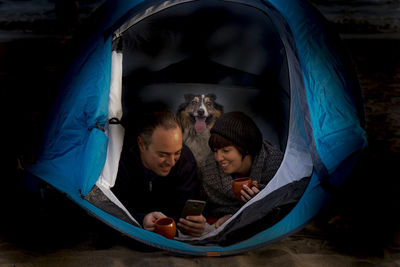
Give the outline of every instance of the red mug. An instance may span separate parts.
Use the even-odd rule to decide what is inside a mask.
[[[155,229],[154,231],[159,234],[165,237],[170,239],[174,239],[176,232],[176,225],[175,221],[172,218],[166,217],[162,218],[160,218],[156,220],[154,225]]]
[[[257,183],[256,181],[252,181],[251,178],[247,177],[240,177],[242,178],[237,178],[233,180],[232,181],[232,188],[235,195],[237,199],[241,200],[241,195],[240,191],[242,190],[244,185],[247,185],[249,188],[254,187],[258,188]]]

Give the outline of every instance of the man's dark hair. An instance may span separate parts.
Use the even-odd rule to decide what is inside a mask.
[[[146,104],[145,108],[137,115],[135,120],[130,120],[130,123],[134,123],[135,132],[135,136],[140,136],[142,139],[146,148],[151,142],[151,137],[154,131],[157,127],[161,127],[166,130],[171,129],[178,127],[181,129],[179,122],[175,114],[167,107],[159,103],[154,103],[150,104]]]

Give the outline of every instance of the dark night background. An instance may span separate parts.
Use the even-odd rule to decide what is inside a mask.
[[[22,182],[24,169],[34,163],[45,122],[57,92],[59,82],[83,40],[87,37],[86,29],[90,23],[89,17],[104,1],[88,0],[75,1],[41,0],[0,0],[0,83],[3,115],[2,132],[5,133],[2,166],[0,197],[0,266],[35,265],[109,265],[115,262],[113,256],[126,259],[121,265],[133,264],[126,255],[144,257],[146,249],[108,229],[62,196],[50,190],[36,191],[26,187]],[[274,260],[275,265],[306,266],[378,265],[393,266],[400,265],[400,135],[400,0],[312,0],[312,4],[324,15],[339,34],[353,62],[361,84],[364,101],[369,150],[348,181],[316,219],[302,231],[277,243],[244,255],[230,258],[232,265],[257,265],[258,261],[250,261],[254,257],[267,261]],[[141,264],[163,263],[163,254],[157,252],[154,261],[148,260]],[[174,264],[188,266],[187,258],[177,258]],[[105,260],[95,264],[90,255],[102,252],[95,257]],[[312,256],[310,246],[318,247],[318,253]],[[189,264],[202,264],[200,260]],[[208,258],[203,264],[211,264]],[[281,254],[274,254],[279,249]]]

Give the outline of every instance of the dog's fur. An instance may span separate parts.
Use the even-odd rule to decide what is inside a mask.
[[[211,151],[208,145],[208,140],[210,136],[210,130],[218,117],[220,117],[223,112],[223,106],[217,103],[216,102],[216,94],[199,95],[189,94],[184,94],[185,102],[180,105],[178,109],[177,116],[179,118],[183,132],[183,141],[192,151],[198,163],[202,163]]]

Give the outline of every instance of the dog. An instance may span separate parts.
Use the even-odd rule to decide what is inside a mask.
[[[183,132],[183,143],[190,148],[198,164],[202,163],[210,153],[211,151],[208,145],[208,141],[210,136],[210,130],[216,121],[223,113],[223,106],[217,103],[215,94],[198,95],[190,94],[185,94],[184,96],[185,102],[178,107],[177,116],[179,118]]]

